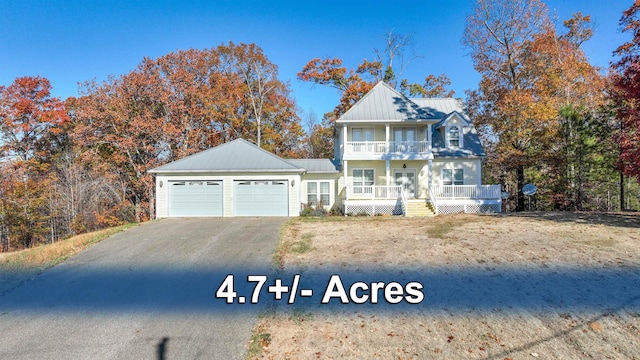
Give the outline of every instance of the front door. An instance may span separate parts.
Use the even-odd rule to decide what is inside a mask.
[[[416,169],[394,169],[394,178],[396,186],[402,186],[403,189],[407,198],[416,198]]]

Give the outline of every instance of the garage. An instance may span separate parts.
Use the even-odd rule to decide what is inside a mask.
[[[237,139],[168,163],[148,171],[155,176],[155,218],[177,217],[290,216],[298,216],[301,208],[300,189],[301,178],[306,170],[298,164],[286,160],[243,139]]]
[[[288,182],[285,180],[243,180],[239,181],[234,181],[234,216],[289,216],[289,208]]]
[[[188,181],[169,181],[169,217],[214,217],[223,215],[223,185],[222,181],[213,181],[192,180]]]

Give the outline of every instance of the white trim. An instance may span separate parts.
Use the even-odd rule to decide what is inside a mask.
[[[333,180],[327,179],[317,179],[319,180],[313,179],[315,180],[304,180],[303,182],[305,183],[304,188],[305,201],[304,204],[308,204],[309,196],[308,185],[311,183],[316,183],[316,202],[315,207],[320,200],[321,202],[321,187],[320,183],[328,183],[329,185],[328,196],[329,194],[329,200],[327,204],[323,203],[323,207],[329,208],[335,203],[333,187],[332,184]]]
[[[458,124],[450,124],[446,126],[445,131],[445,144],[447,148],[451,148],[460,149],[464,148],[463,139],[464,127]],[[460,143],[456,146],[452,146],[450,140],[450,132],[453,127],[454,129],[454,127],[458,129],[458,143]]]
[[[371,186],[375,186],[376,184],[376,172],[375,168],[372,168],[360,167],[358,168],[353,168],[351,171],[351,182],[350,186],[355,189],[354,180],[355,176],[353,174],[354,171],[358,170],[362,170],[363,172],[363,179],[362,183],[363,183],[362,187]],[[372,185],[365,185],[364,182],[364,171],[366,170],[372,170],[373,172],[373,181]]]
[[[441,185],[445,185],[445,186],[448,184],[444,184],[444,171],[449,170],[453,171],[452,172],[452,177],[451,179],[452,183],[448,185],[465,185],[466,181],[465,180],[465,170],[463,167],[457,168],[453,168],[450,167],[446,168],[442,168],[441,171],[441,182],[440,180]],[[457,170],[461,170],[462,172],[462,184],[455,184],[455,171]]]
[[[394,168],[392,172],[393,174],[393,185],[397,185],[395,181],[395,175],[396,171],[406,172],[407,171],[412,171],[414,175],[414,192],[412,200],[413,199],[418,198],[419,193],[418,182],[418,173],[417,168]]]

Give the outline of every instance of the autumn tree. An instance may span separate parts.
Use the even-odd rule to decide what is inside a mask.
[[[530,83],[528,74],[523,68],[526,44],[533,40],[535,36],[551,26],[546,5],[539,0],[500,1],[478,0],[473,13],[467,19],[463,42],[470,51],[474,63],[474,67],[482,76],[478,90],[468,93],[468,99],[473,118],[485,135],[485,139],[497,138],[496,151],[501,155],[500,162],[510,162],[507,170],[516,170],[518,196],[517,209],[521,211],[524,207],[524,197],[521,191],[525,180],[525,167],[531,164],[532,155],[530,151],[537,142],[540,120],[537,114],[532,114],[528,106],[533,98],[526,90]]]
[[[452,97],[455,95],[455,91],[447,89],[451,84],[449,77],[446,74],[442,74],[437,76],[430,74],[424,80],[424,84],[415,83],[411,83],[406,79],[402,79],[399,91],[406,96],[427,98]]]
[[[488,168],[500,169],[500,182],[506,181],[508,174],[514,173],[517,185],[517,210],[524,210],[524,196],[521,190],[526,178],[544,182],[566,182],[561,186],[555,184],[556,190],[570,198],[570,203],[582,203],[581,190],[576,190],[576,157],[566,152],[575,149],[570,144],[579,139],[572,127],[576,120],[560,113],[562,109],[588,109],[580,112],[594,121],[598,107],[603,104],[604,84],[596,68],[591,65],[579,46],[591,36],[590,18],[578,13],[564,23],[566,30],[565,34],[559,34],[550,19],[547,7],[541,0],[498,1],[478,0],[473,14],[468,17],[463,42],[471,52],[475,68],[482,76],[478,89],[468,93],[469,108],[486,142],[495,142],[489,146],[496,154],[488,159],[499,163]],[[561,199],[557,199],[557,203],[567,203]],[[526,176],[527,168],[531,172]]]
[[[631,40],[619,46],[614,53],[618,58],[616,62],[612,64],[611,80],[612,84],[612,96],[617,115],[621,121],[619,134],[620,166],[622,171],[625,175],[640,179],[640,2],[636,1],[628,9],[624,11],[620,23],[623,32],[632,35]],[[624,183],[621,177],[621,208],[624,209]]]
[[[52,155],[56,151],[57,137],[61,135],[62,129],[69,119],[65,111],[64,103],[51,95],[51,84],[45,77],[20,77],[7,87],[0,87],[0,142],[2,171],[0,177],[0,193],[2,200],[0,211],[0,237],[5,248],[9,247],[11,237],[22,247],[28,247],[39,241],[45,240],[48,228],[47,224],[49,213],[46,201],[52,195],[48,192],[51,180],[48,173]]]

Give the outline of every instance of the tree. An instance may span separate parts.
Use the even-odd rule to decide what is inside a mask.
[[[612,64],[611,80],[612,84],[612,97],[617,110],[617,114],[621,120],[621,130],[619,135],[620,155],[620,167],[625,175],[640,179],[640,2],[636,1],[623,14],[620,23],[623,32],[632,34],[632,39],[621,45],[614,51],[614,55],[619,57],[618,61]],[[621,199],[621,207],[624,207]]]
[[[535,146],[539,124],[538,114],[530,113],[528,105],[536,103],[535,98],[527,90],[530,80],[523,68],[525,49],[526,44],[534,39],[534,35],[542,32],[550,27],[547,7],[539,0],[500,1],[478,0],[473,14],[468,17],[463,39],[463,43],[470,49],[475,68],[482,76],[479,89],[468,94],[472,115],[487,139],[497,139],[496,150],[500,155],[499,162],[509,159],[510,165],[508,171],[516,170],[518,195],[517,210],[524,210],[524,196],[521,191],[525,180],[525,167],[531,164],[532,155],[530,150]]]
[[[69,121],[63,102],[57,98],[53,98],[50,93],[51,87],[49,80],[41,77],[18,77],[9,87],[0,87],[0,141],[4,155],[16,160],[27,163],[33,160],[41,160],[49,155],[51,151],[47,147],[50,137],[60,134],[60,127]]]
[[[0,192],[2,199],[0,210],[0,236],[4,249],[9,249],[14,238],[19,247],[28,247],[46,238],[49,215],[47,206],[48,190],[51,179],[48,172],[52,157],[55,153],[63,127],[69,121],[63,102],[50,96],[51,84],[45,77],[18,77],[9,87],[0,87],[0,141],[2,153],[1,165]]]
[[[452,84],[448,76],[444,74],[437,76],[430,74],[425,79],[423,85],[415,83],[411,84],[405,79],[402,80],[400,86],[400,92],[406,96],[427,98],[446,97],[452,97],[455,95],[455,91],[446,89]]]
[[[604,82],[597,69],[590,64],[580,47],[591,36],[590,17],[577,13],[563,24],[567,31],[560,36],[550,20],[546,6],[540,0],[498,1],[478,0],[474,14],[468,17],[463,42],[471,51],[475,69],[482,75],[478,90],[468,92],[469,108],[486,142],[494,142],[490,147],[497,153],[488,159],[502,164],[488,168],[500,169],[502,181],[508,173],[515,172],[517,187],[517,210],[524,210],[524,196],[521,190],[527,176],[543,183],[548,188],[554,189],[550,201],[560,208],[575,207],[581,208],[584,200],[583,181],[579,179],[580,165],[575,151],[583,148],[575,144],[582,141],[585,131],[598,128],[594,123],[604,119],[595,115],[604,103]],[[580,127],[579,131],[572,127],[585,123],[591,127]],[[579,113],[580,122],[575,116]]]

